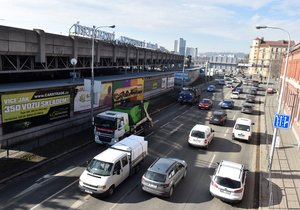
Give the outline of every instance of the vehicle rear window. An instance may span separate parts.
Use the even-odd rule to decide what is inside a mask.
[[[241,187],[241,183],[239,181],[233,180],[229,178],[217,176],[216,175],[215,182],[218,184],[222,186],[227,188],[236,189]]]
[[[143,175],[148,179],[149,179],[153,181],[160,182],[165,182],[166,178],[166,175],[164,174],[157,173],[149,170]]]
[[[246,131],[250,131],[250,126],[246,125],[236,124],[235,129],[238,130]]]
[[[201,131],[193,130],[191,134],[192,137],[201,138],[205,138],[205,133]]]

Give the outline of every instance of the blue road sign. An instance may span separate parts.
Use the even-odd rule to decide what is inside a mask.
[[[186,81],[188,78],[188,74],[186,73],[177,72],[176,74],[175,72],[175,78],[184,78]]]
[[[279,128],[285,128],[285,129],[289,128],[290,121],[290,117],[289,115],[279,114],[275,114],[273,125],[274,127]]]

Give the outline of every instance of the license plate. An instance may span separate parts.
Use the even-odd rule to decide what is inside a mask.
[[[221,188],[220,192],[227,194],[231,194],[231,192],[227,190],[222,190]]]
[[[238,136],[244,136],[244,134],[238,134]]]
[[[89,194],[93,194],[93,192],[89,190],[85,190],[85,192]]]
[[[214,121],[220,121],[218,119],[214,119]]]
[[[149,182],[148,186],[153,188],[157,188],[157,185],[151,184]]]

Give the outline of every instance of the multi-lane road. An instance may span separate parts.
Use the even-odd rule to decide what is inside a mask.
[[[230,99],[231,89],[217,85],[217,91],[213,93],[203,93],[202,98],[206,97],[214,99],[214,106],[211,111],[199,110],[196,106],[175,104],[152,116],[155,126],[147,132],[146,139],[149,143],[149,154],[143,163],[140,172],[128,178],[117,188],[113,196],[105,198],[97,198],[81,192],[78,187],[78,179],[86,166],[86,162],[106,148],[93,144],[89,145],[52,164],[26,175],[7,184],[1,188],[0,193],[1,209],[102,209],[126,209],[130,210],[137,209],[149,210],[158,209],[238,209],[254,209],[258,208],[259,191],[258,187],[259,163],[259,125],[260,105],[259,100],[263,100],[262,96],[257,96],[253,115],[241,114],[240,109],[244,99],[235,100],[235,109],[227,110],[228,118],[225,126],[210,125],[215,131],[215,137],[208,149],[201,149],[188,146],[187,140],[190,129],[196,124],[208,124],[208,118],[214,110],[220,109],[219,103],[223,98]],[[173,157],[184,159],[188,164],[188,176],[176,187],[172,198],[162,198],[143,192],[140,184],[142,175],[150,165],[158,157]],[[232,205],[212,197],[209,192],[210,179],[218,162],[224,159],[246,164],[249,170],[247,177],[245,193],[241,203]],[[249,144],[235,140],[231,140],[232,129],[235,119],[242,116],[249,118],[254,122],[254,136]],[[240,95],[244,98],[245,94]]]

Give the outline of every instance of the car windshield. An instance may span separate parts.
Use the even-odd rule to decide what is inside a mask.
[[[232,179],[219,176],[216,176],[215,178],[215,182],[220,185],[227,188],[236,189],[241,187],[241,183],[239,181],[233,180]]]
[[[191,91],[187,90],[184,90],[179,93],[181,95],[186,95],[191,94]]]
[[[98,127],[112,129],[116,129],[117,126],[116,125],[117,123],[116,118],[112,118],[106,117],[100,116],[102,117],[95,117],[95,125]]]
[[[235,127],[236,130],[246,131],[250,131],[250,126],[247,125],[237,124]]]
[[[145,174],[143,175],[148,179],[149,179],[153,181],[160,182],[165,182],[166,178],[166,175],[164,174],[162,174],[148,170],[147,170]]]
[[[252,106],[248,105],[244,105],[243,108],[252,109]]]
[[[102,176],[109,176],[111,173],[112,167],[113,165],[114,164],[101,161],[94,159],[88,164],[87,171],[94,174]]]
[[[193,130],[191,134],[192,137],[201,138],[205,138],[205,133],[202,131]]]
[[[202,103],[207,104],[211,103],[210,102],[210,100],[206,99],[207,100],[203,100]]]
[[[223,103],[227,104],[231,104],[231,101],[223,101]]]

